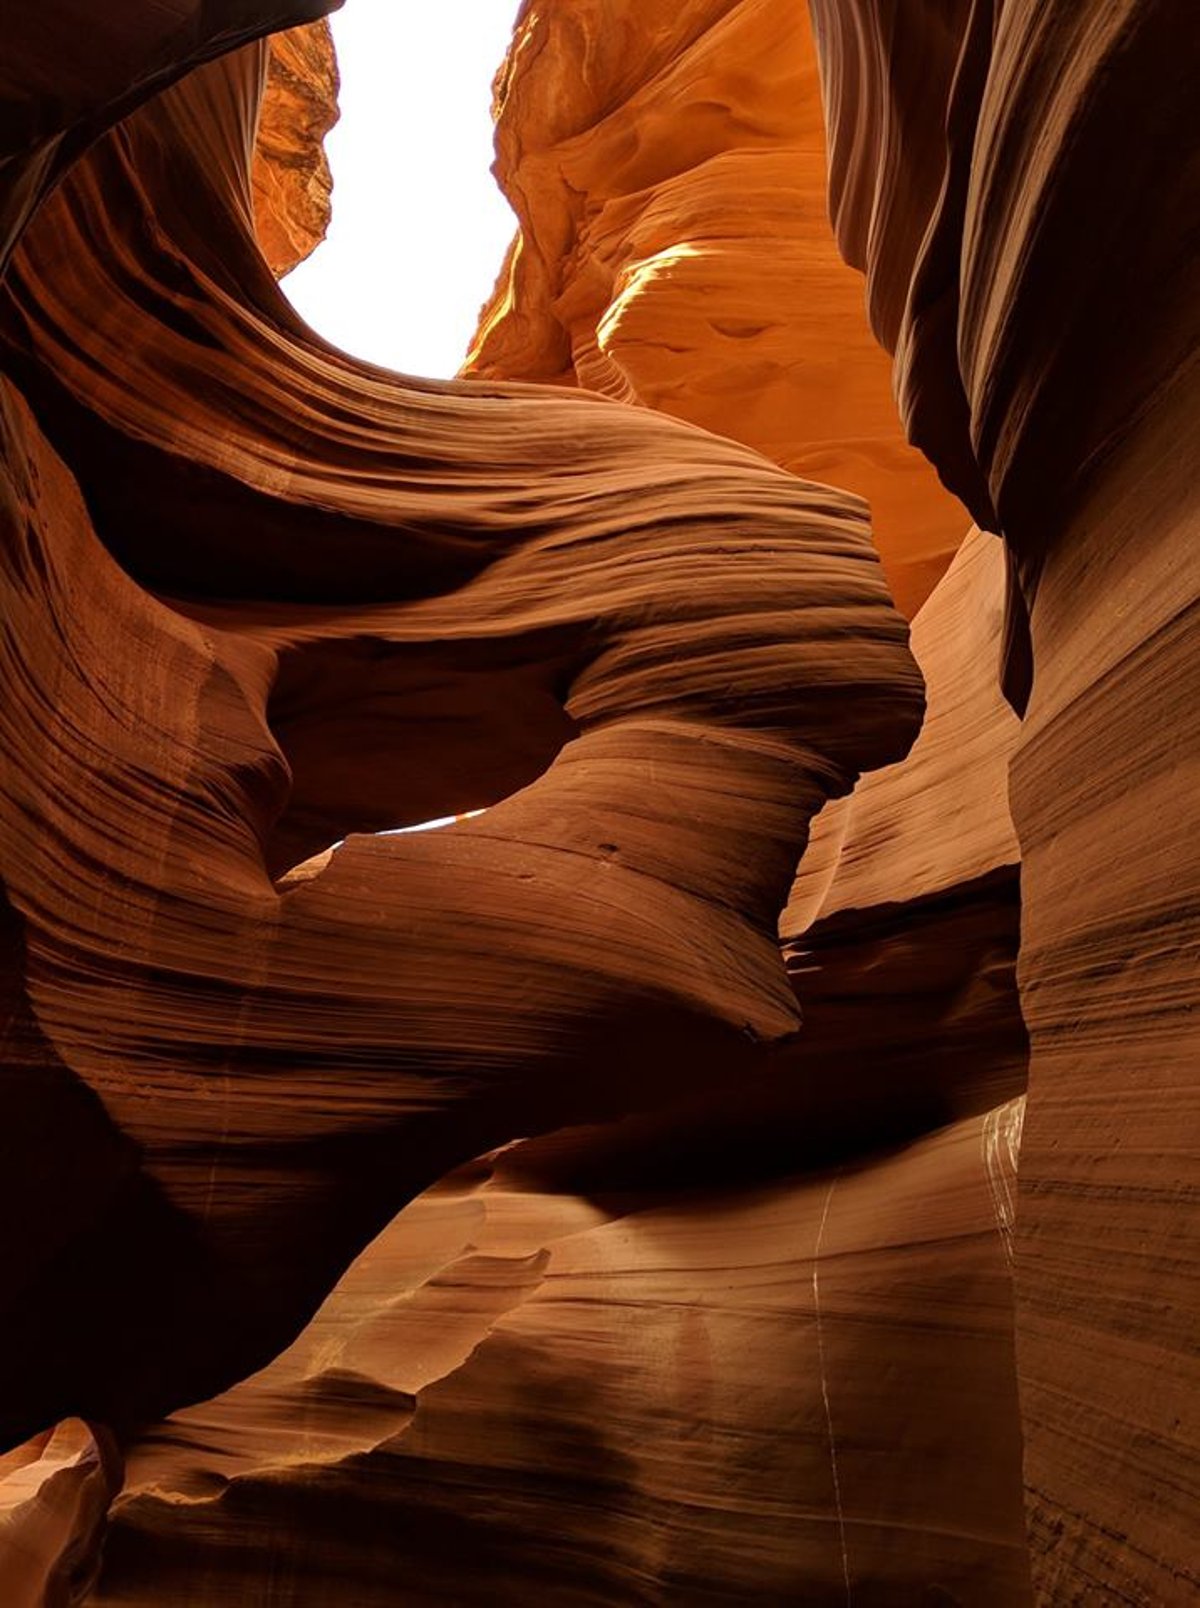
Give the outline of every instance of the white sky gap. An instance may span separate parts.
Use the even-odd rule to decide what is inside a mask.
[[[341,75],[341,119],[325,142],[334,178],[332,223],[326,241],[282,283],[289,300],[319,334],[352,355],[395,370],[432,377],[452,377],[466,355],[481,306],[489,295],[516,222],[489,171],[493,155],[490,83],[508,48],[518,0],[348,0],[331,19]]]

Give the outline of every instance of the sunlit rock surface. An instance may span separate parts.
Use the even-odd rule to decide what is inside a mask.
[[[827,222],[825,142],[817,67],[804,8],[766,0],[690,0],[673,6],[628,0],[528,0],[520,12],[512,51],[496,84],[497,176],[520,221],[518,237],[480,326],[466,372],[576,385],[658,408],[748,443],[798,474],[842,485],[871,501],[874,534],[898,607],[911,616],[949,563],[967,524],[961,505],[941,487],[926,461],[906,446],[891,391],[888,365],[864,321],[862,283],[840,260]]]
[[[259,121],[269,50],[250,35],[310,21],[320,5],[107,9],[107,55],[55,47],[77,4],[19,24],[20,67],[4,79],[2,218],[21,241],[0,294],[0,1129],[9,1139],[1,1273],[0,1601],[12,1608],[428,1604],[1190,1604],[1195,867],[1195,170],[1188,151],[1186,28],[1170,6],[957,3],[902,21],[883,0],[814,0],[837,242],[865,273],[881,345],[893,351],[903,423],[981,526],[933,482],[884,408],[887,364],[856,309],[863,282],[838,264],[820,198],[826,179],[804,19],[764,3],[524,11],[501,86],[501,172],[519,206],[523,239],[487,313],[473,372],[443,384],[388,375],[328,349],[281,299],[274,278],[324,219],[314,142],[329,105],[317,34]],[[856,490],[869,489],[912,640],[893,609]],[[443,833],[368,835],[489,805]]]
[[[323,141],[337,118],[338,71],[329,23],[322,21],[272,37],[268,54],[266,86],[261,103],[251,172],[255,228],[260,247],[276,275],[282,277],[308,256],[323,239],[330,219],[332,179]]]
[[[121,1486],[121,1459],[107,1433],[70,1418],[0,1457],[0,1589],[9,1608],[32,1608],[36,1604],[61,1605],[82,1600],[96,1582],[101,1554],[101,1541],[110,1502]]]

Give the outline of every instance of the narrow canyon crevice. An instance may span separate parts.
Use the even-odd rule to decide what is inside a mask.
[[[458,380],[400,377],[337,352],[300,321],[275,284],[324,234],[338,75],[322,0],[113,1],[100,20],[71,0],[15,20],[0,78],[0,817],[3,1190],[0,1594],[7,1608],[373,1608],[501,1604],[1162,1605],[1195,1600],[1195,1062],[1198,935],[1196,513],[1198,167],[1189,109],[1197,52],[1183,0],[958,0],[911,15],[882,0],[755,0],[541,0],[523,5],[495,92],[498,176],[520,225]],[[378,834],[488,806],[447,833]]]

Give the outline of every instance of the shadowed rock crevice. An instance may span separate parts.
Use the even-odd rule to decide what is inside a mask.
[[[292,774],[289,800],[267,847],[268,867],[275,875],[356,832],[384,831],[484,809],[537,781],[579,729],[563,707],[571,681],[571,663],[581,658],[581,633],[551,629],[524,643],[516,641],[502,658],[491,644],[463,644],[451,652],[439,646],[390,644],[364,636],[299,645],[281,654],[266,716]]]

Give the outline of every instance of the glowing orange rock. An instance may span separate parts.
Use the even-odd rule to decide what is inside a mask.
[[[844,487],[869,499],[874,536],[897,604],[911,616],[948,564],[970,521],[904,440],[891,391],[888,363],[865,327],[861,281],[840,262],[827,217],[824,126],[813,46],[803,8],[761,0],[691,0],[685,5],[647,7],[638,0],[551,0],[523,7],[509,61],[497,81],[497,175],[520,219],[520,232],[482,322],[464,373],[554,381],[648,404],[748,443],[799,475]]]
[[[281,278],[312,252],[324,237],[330,218],[332,181],[323,141],[337,119],[338,71],[329,24],[323,21],[273,36],[269,51],[266,86],[259,118],[252,171],[256,234],[273,271]]]

